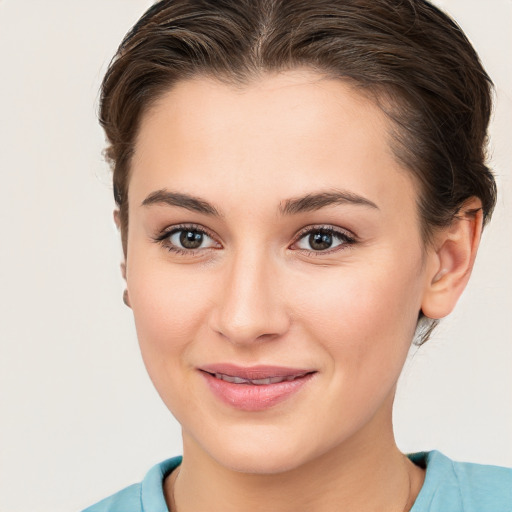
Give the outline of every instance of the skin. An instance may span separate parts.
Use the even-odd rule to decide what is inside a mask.
[[[389,144],[389,121],[375,105],[347,85],[304,69],[264,76],[240,89],[204,77],[177,84],[144,115],[136,143],[129,188],[129,223],[126,276],[129,303],[134,314],[142,354],[150,377],[163,400],[183,427],[184,461],[179,471],[166,480],[165,491],[169,504],[174,497],[178,511],[256,511],[409,510],[423,483],[423,470],[411,464],[395,445],[391,419],[396,384],[413,337],[420,308],[433,319],[445,316],[453,308],[469,277],[481,229],[481,215],[465,218],[437,234],[433,247],[424,247],[417,210],[418,190],[409,173],[396,162]],[[241,411],[220,402],[209,389],[197,367],[221,361],[246,366],[262,364],[314,369],[316,374],[300,391],[280,404],[258,412]],[[287,201],[312,194],[344,191],[372,202],[374,206],[345,202],[326,205],[319,209],[285,214],[279,210]],[[198,226],[209,233],[200,249],[177,254],[168,249],[180,236],[157,241],[167,229],[184,224]],[[157,190],[191,195],[211,204],[218,216],[160,202],[144,203]],[[354,242],[334,237],[335,248],[313,252],[303,228],[328,226],[351,236]]]

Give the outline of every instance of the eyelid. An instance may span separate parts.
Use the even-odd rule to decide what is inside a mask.
[[[197,253],[211,249],[216,249],[221,247],[222,245],[219,241],[217,236],[208,229],[201,225],[193,223],[183,223],[169,226],[160,231],[156,236],[152,237],[153,241],[162,245],[162,246],[170,251],[189,255],[193,255]],[[174,234],[181,231],[185,231],[186,230],[197,231],[213,240],[219,247],[209,247],[193,249],[185,249],[170,243],[169,238]]]
[[[197,231],[210,237],[214,239],[217,238],[208,229],[201,225],[193,223],[181,223],[179,224],[171,225],[164,228],[156,235],[155,239],[164,239],[176,232],[184,230],[190,230]]]
[[[296,234],[290,248],[297,244],[301,240],[312,233],[320,231],[324,231],[341,238],[346,241],[331,249],[327,249],[322,251],[317,251],[298,248],[297,250],[315,256],[327,255],[341,250],[346,250],[359,241],[358,237],[353,232],[341,227],[330,225],[311,225],[303,228]]]
[[[318,231],[323,230],[344,236],[351,239],[357,240],[357,236],[351,231],[345,228],[344,228],[330,224],[312,224],[300,229],[295,236],[294,239],[297,240],[313,231]]]
[[[160,231],[156,236],[152,237],[153,242],[160,244],[168,250],[177,253],[191,255],[208,250],[222,248],[222,244],[218,241],[218,236],[205,227],[201,225],[193,223],[183,223],[169,226]],[[331,249],[321,250],[309,250],[300,248],[294,249],[309,254],[315,256],[320,256],[330,254],[342,250],[346,250],[359,241],[357,236],[352,232],[344,228],[331,225],[319,224],[304,227],[297,233],[288,248],[291,249],[302,239],[314,232],[322,231],[327,232],[345,241]],[[168,238],[177,232],[185,230],[193,230],[205,235],[214,241],[219,246],[193,249],[184,249],[169,242]]]

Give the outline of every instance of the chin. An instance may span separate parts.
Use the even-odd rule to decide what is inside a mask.
[[[227,435],[220,439],[211,439],[200,448],[205,453],[219,465],[229,470],[241,473],[254,474],[278,474],[294,470],[307,463],[310,459],[315,458],[311,445],[304,439],[294,438],[289,435],[284,435],[283,431],[277,434],[271,430],[263,431],[248,431],[242,428],[239,434]]]
[[[274,475],[288,472],[298,468],[306,461],[297,454],[278,453],[259,449],[261,450],[247,450],[243,453],[235,454],[229,454],[223,453],[216,457],[216,462],[229,470],[240,473],[262,475]]]

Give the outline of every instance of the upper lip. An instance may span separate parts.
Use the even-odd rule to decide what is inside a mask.
[[[293,368],[280,366],[266,365],[260,365],[244,367],[228,363],[219,363],[217,364],[210,364],[199,367],[199,370],[212,374],[219,374],[253,380],[256,379],[263,379],[275,377],[281,377],[300,376],[315,372],[315,370],[306,368]]]

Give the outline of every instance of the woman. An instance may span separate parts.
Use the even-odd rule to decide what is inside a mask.
[[[103,82],[100,118],[109,142],[107,155],[113,165],[116,217],[124,246],[125,303],[132,308],[145,365],[160,396],[183,427],[183,458],[167,460],[150,471],[145,480],[91,507],[89,511],[289,511],[503,511],[512,509],[512,472],[502,468],[455,463],[436,451],[406,456],[396,447],[391,420],[396,383],[412,342],[425,343],[437,320],[450,314],[469,279],[483,226],[490,218],[496,197],[494,180],[484,161],[491,83],[463,32],[445,15],[425,1],[361,0],[178,0],[160,2],[151,7],[125,38]]]

